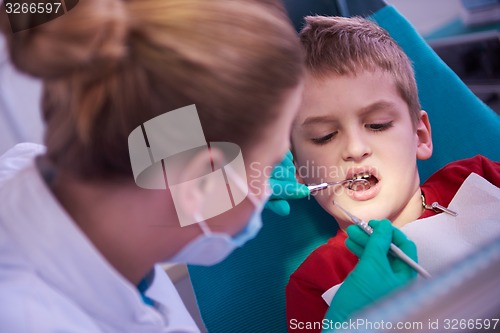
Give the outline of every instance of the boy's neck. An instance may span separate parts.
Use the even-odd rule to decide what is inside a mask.
[[[418,188],[408,202],[406,207],[398,217],[391,222],[396,227],[400,228],[407,224],[416,220],[423,214],[424,210],[422,203],[422,193],[420,187]]]

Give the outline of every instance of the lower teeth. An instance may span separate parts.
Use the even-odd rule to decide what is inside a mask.
[[[367,190],[371,188],[371,184],[369,181],[365,180],[361,181],[360,180],[356,180],[355,179],[349,188],[354,191],[362,191]]]
[[[377,179],[373,176],[369,176],[368,178],[359,178],[353,179],[348,187],[350,189],[354,191],[365,191],[369,189],[377,183]]]

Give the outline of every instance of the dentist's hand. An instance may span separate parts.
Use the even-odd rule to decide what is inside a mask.
[[[269,182],[272,192],[270,199],[266,204],[265,208],[269,209],[281,216],[287,216],[290,212],[290,206],[287,200],[292,199],[298,199],[303,198],[309,195],[309,189],[305,185],[298,183],[295,177],[296,168],[293,163],[293,158],[292,154],[289,150],[283,159],[273,170]]]
[[[403,232],[392,226],[389,220],[372,220],[369,224],[374,230],[372,235],[368,236],[362,229],[354,225],[347,227],[349,237],[346,241],[346,246],[361,259],[343,283],[335,295],[325,317],[338,322],[343,322],[356,312],[395,290],[404,286],[416,278],[417,272],[410,267],[403,261],[388,254],[391,242],[396,245],[415,261],[417,261],[417,252],[415,244],[407,238]]]

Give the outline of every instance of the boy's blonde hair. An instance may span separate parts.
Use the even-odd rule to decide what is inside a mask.
[[[363,71],[373,71],[377,69],[390,73],[394,79],[397,88],[401,96],[408,105],[412,122],[415,128],[418,122],[421,108],[418,98],[418,92],[412,66],[410,60],[400,47],[389,35],[386,31],[371,21],[358,17],[347,18],[342,17],[309,16],[305,18],[306,24],[300,33],[300,38],[306,52],[306,68],[314,77],[324,78],[330,75],[355,75]]]

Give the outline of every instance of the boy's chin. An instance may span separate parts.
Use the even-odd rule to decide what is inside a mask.
[[[348,226],[352,225],[354,223],[352,223],[348,220],[338,218],[334,216],[335,219],[340,229],[344,231],[346,230]]]
[[[371,210],[369,208],[365,208],[362,212],[359,207],[351,207],[342,205],[342,209],[343,208],[350,212],[350,213],[364,221],[368,222],[371,220],[378,220],[387,219],[389,215],[387,212],[383,212],[375,209]],[[334,217],[338,224],[341,229],[345,230],[348,226],[354,224],[351,220],[347,218],[347,216],[341,212],[332,208],[327,211]]]

